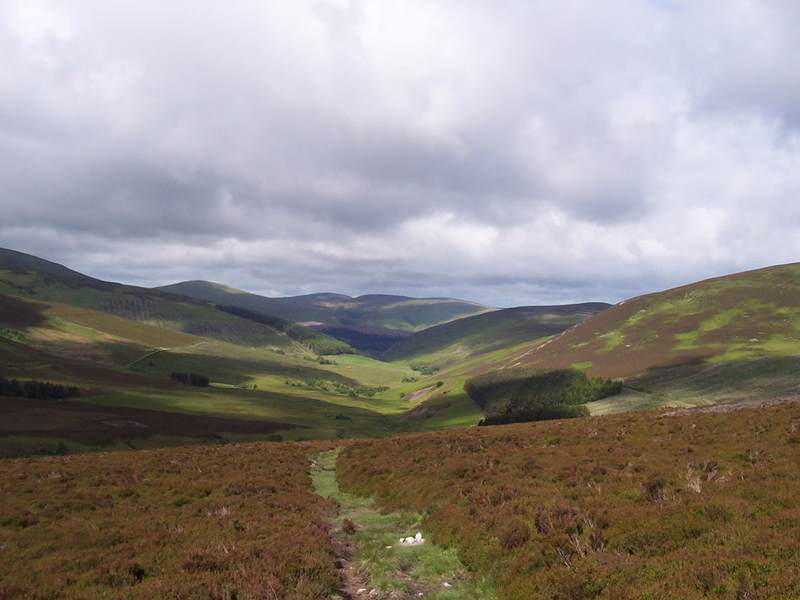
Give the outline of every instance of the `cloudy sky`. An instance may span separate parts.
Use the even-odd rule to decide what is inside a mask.
[[[209,279],[272,295],[318,291],[383,292],[464,297],[500,306],[581,300],[619,300],[627,296],[722,273],[800,259],[800,4],[794,0],[582,0],[419,0],[64,1],[0,0],[0,245],[30,252],[102,278],[153,286],[183,279]]]

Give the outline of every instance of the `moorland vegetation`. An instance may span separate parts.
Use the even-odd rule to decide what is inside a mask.
[[[324,449],[324,445],[260,443],[247,445],[205,446],[0,461],[0,598],[119,598],[124,599],[167,598],[222,600],[265,598],[292,600],[325,600],[340,587],[326,521],[331,504],[312,491],[307,454]]]
[[[422,524],[437,544],[458,549],[459,557],[470,569],[497,582],[502,600],[550,599],[561,600],[678,598],[685,600],[714,598],[735,600],[800,598],[800,558],[796,541],[800,535],[800,480],[795,476],[800,455],[800,405],[791,403],[764,408],[727,412],[697,412],[681,415],[638,413],[414,435],[353,443],[338,458],[338,482],[345,492],[373,497],[381,509],[412,511],[427,515]]]

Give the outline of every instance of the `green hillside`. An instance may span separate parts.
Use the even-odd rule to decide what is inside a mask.
[[[63,439],[77,448],[115,443],[143,447],[208,440],[264,439],[269,434],[291,439],[359,437],[475,425],[485,415],[463,386],[475,376],[512,367],[579,369],[590,376],[626,378],[624,393],[586,404],[593,415],[665,406],[695,406],[741,399],[796,394],[800,388],[800,289],[800,265],[789,265],[720,278],[630,300],[610,308],[597,304],[505,309],[462,318],[414,334],[394,345],[385,362],[359,355],[321,356],[309,349],[316,342],[342,343],[257,310],[97,280],[53,263],[4,250],[0,254],[0,377],[49,382],[79,387],[81,395],[55,408],[5,398],[0,408],[16,415],[0,426],[0,450],[9,453]],[[173,373],[199,376],[211,385],[191,386],[170,377]],[[372,296],[364,302],[390,310],[385,296]],[[186,415],[186,429],[171,415]],[[239,295],[223,288],[224,299]],[[402,300],[406,308],[422,301]],[[302,340],[305,331],[318,338]],[[112,411],[98,415],[98,406]]]
[[[392,417],[408,410],[410,403],[389,392],[414,372],[406,366],[385,363],[361,356],[337,356],[335,360],[321,359],[301,347],[284,348],[249,346],[180,332],[81,307],[0,294],[0,377],[53,382],[79,387],[80,397],[60,402],[2,398],[0,414],[13,416],[0,418],[0,455],[51,449],[60,441],[76,451],[99,447],[147,447],[202,442],[260,439],[275,435],[288,439],[308,439],[384,435],[406,425]],[[170,373],[198,373],[210,379],[209,387],[195,387],[173,381]]]
[[[626,394],[597,404],[596,412],[612,412],[664,405],[698,405],[762,395],[771,396],[798,393],[800,383],[795,356],[800,354],[800,264],[790,264],[719,277],[624,301],[577,325],[550,341],[524,345],[503,366],[530,366],[540,368],[581,368],[591,375],[626,378],[629,388]]]
[[[226,305],[215,305],[222,311],[254,322],[266,325],[286,334],[290,338],[300,343],[319,355],[328,355],[351,354],[355,353],[355,349],[347,343],[311,328],[260,312],[236,306]]]
[[[408,403],[388,392],[413,372],[407,367],[349,355],[324,360],[293,338],[307,333],[341,346],[340,342],[283,321],[230,313],[206,302],[157,291],[100,281],[47,261],[12,251],[0,251],[0,376],[78,386],[81,397],[55,405],[3,397],[0,412],[14,414],[0,425],[0,453],[22,453],[38,448],[52,448],[59,440],[76,449],[117,444],[140,447],[213,440],[260,439],[276,433],[287,438],[328,438],[386,434],[393,426],[390,416],[408,410]],[[194,387],[171,380],[170,373],[197,373],[211,380],[209,387]]]
[[[272,298],[251,293],[218,283],[199,280],[193,280],[162,286],[157,289],[219,304],[239,307],[268,314],[294,322],[320,322],[334,324],[338,323],[331,318],[334,310],[352,299],[344,295],[322,293],[283,298]]]
[[[88,308],[124,318],[163,328],[225,341],[253,346],[269,346],[285,349],[295,345],[288,336],[272,327],[226,313],[207,303],[155,290],[102,281],[77,273],[58,264],[10,250],[0,249],[0,294],[23,296],[29,298]]]
[[[749,359],[767,355],[791,355],[800,352],[800,263],[767,268],[711,279],[661,292],[642,296],[622,302],[571,329],[540,348],[530,348],[515,359],[522,364],[549,367],[568,367],[574,364],[583,365],[592,373],[605,376],[626,377],[639,374],[650,368],[704,361],[717,362]]]
[[[8,251],[1,253],[0,291],[0,378],[57,383],[80,388],[79,398],[54,401],[2,397],[0,411],[0,455],[52,452],[61,442],[70,450],[117,447],[147,447],[190,443],[260,439],[275,436],[286,439],[307,439],[373,436],[430,427],[426,421],[408,421],[402,416],[419,402],[402,394],[414,372],[406,363],[392,364],[357,355],[319,356],[295,340],[298,326],[264,315],[232,314],[209,303],[167,293],[100,281],[46,261]],[[171,378],[172,373],[197,374],[211,382],[206,388],[187,385]],[[340,342],[302,327],[303,332],[342,346]],[[480,417],[473,407],[471,422]]]
[[[383,356],[388,360],[418,360],[434,362],[440,365],[454,362],[489,352],[511,347],[527,341],[557,334],[610,306],[603,303],[587,303],[571,305],[519,307],[499,310],[463,318],[426,329],[396,343]]]
[[[0,251],[0,377],[59,383],[80,388],[80,398],[67,401],[55,410],[25,402],[3,398],[0,409],[13,410],[15,417],[0,428],[0,451],[11,454],[37,448],[52,448],[59,439],[75,450],[114,443],[138,448],[206,440],[210,430],[221,439],[262,439],[268,430],[290,440],[385,435],[394,432],[475,424],[482,414],[466,395],[413,418],[404,416],[430,398],[416,389],[434,384],[404,361],[389,363],[355,355],[317,356],[304,335],[343,346],[340,342],[277,317],[164,292],[97,280],[54,263],[12,251]],[[197,374],[211,382],[208,387],[186,386],[169,378],[172,373]],[[194,415],[184,431],[172,415]],[[114,418],[97,414],[97,406],[113,409]],[[256,421],[261,433],[241,422]]]
[[[490,310],[485,306],[461,300],[445,298],[428,298],[418,299],[402,296],[373,294],[353,298],[345,295],[324,293],[281,298],[270,298],[235,289],[221,284],[203,281],[190,281],[164,286],[157,289],[228,306],[233,306],[281,318],[293,322],[310,325],[359,349],[372,352],[381,352],[410,333],[456,319]]]

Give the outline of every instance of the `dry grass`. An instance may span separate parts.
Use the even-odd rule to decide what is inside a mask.
[[[741,600],[800,598],[800,477],[800,406],[789,404],[726,414],[704,413],[660,417],[654,414],[634,414],[417,435],[360,443],[345,449],[339,460],[339,479],[345,491],[374,496],[382,509],[427,512],[425,526],[437,544],[457,547],[462,560],[470,568],[497,581],[501,598],[605,599],[720,598]]]
[[[307,454],[324,449],[324,445],[262,443],[216,447],[199,447],[0,461],[0,598],[82,598],[285,599],[304,600],[327,598],[339,585],[324,516],[330,504],[312,492]]]

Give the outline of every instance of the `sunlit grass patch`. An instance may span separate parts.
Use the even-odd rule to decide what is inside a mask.
[[[602,340],[603,344],[604,344],[602,348],[597,351],[602,352],[610,352],[624,343],[624,333],[619,330],[614,330],[598,337],[598,340]]]

